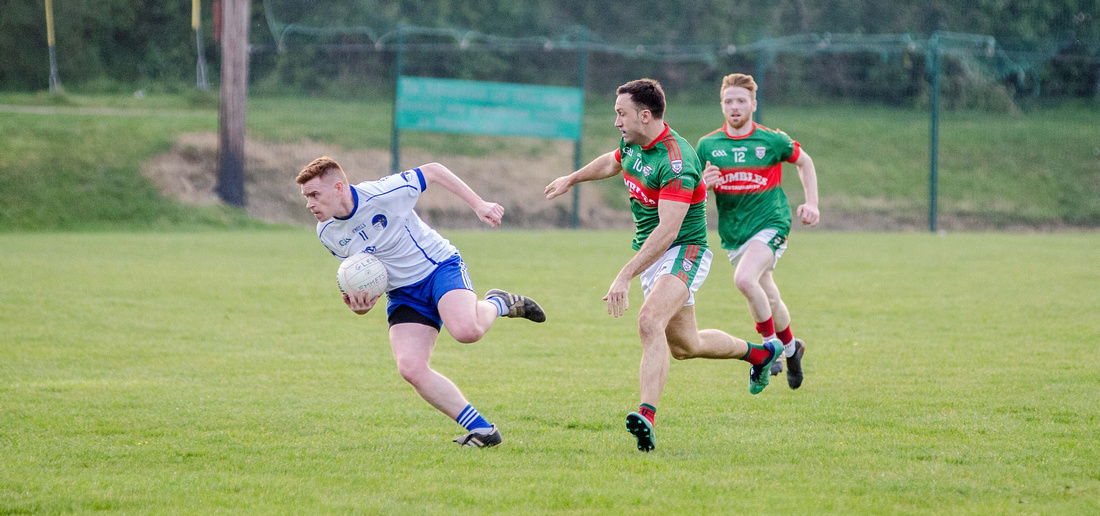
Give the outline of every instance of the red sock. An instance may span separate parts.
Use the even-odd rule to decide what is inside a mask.
[[[763,322],[756,323],[756,329],[759,334],[766,340],[770,338],[775,335],[774,323],[773,318],[769,317],[769,319]]]
[[[656,408],[644,403],[641,404],[638,412],[643,416],[648,419],[651,424],[654,424],[655,420],[655,414]]]
[[[747,353],[740,359],[755,365],[760,365],[766,362],[771,357],[771,353],[764,346],[746,342],[748,349]]]
[[[793,335],[791,331],[789,324],[788,327],[781,331],[777,332],[777,336],[784,345],[790,344],[793,339]]]

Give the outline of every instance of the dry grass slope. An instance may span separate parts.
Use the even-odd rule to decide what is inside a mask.
[[[486,158],[438,154],[418,149],[409,149],[401,155],[405,164],[439,162],[449,167],[487,200],[499,203],[505,208],[505,227],[548,228],[569,226],[572,215],[572,197],[567,195],[552,201],[545,201],[542,188],[559,175],[572,168],[570,149],[567,144],[559,144],[536,159],[497,156]],[[353,183],[380,178],[389,173],[391,160],[388,152],[380,150],[347,150],[336,146],[307,141],[291,144],[280,144],[249,140],[246,144],[246,194],[247,210],[250,215],[266,222],[296,225],[310,225],[314,221],[306,209],[294,177],[301,168],[315,158],[326,155],[338,160]],[[143,164],[142,171],[165,195],[189,204],[207,205],[221,202],[215,194],[217,155],[217,135],[213,133],[188,133],[180,136],[171,150]],[[481,223],[459,199],[439,189],[429,189],[420,200],[417,211],[426,222],[437,227],[459,228],[478,227]],[[581,224],[587,228],[630,227],[630,213],[610,209],[594,190],[587,190],[581,197]]]

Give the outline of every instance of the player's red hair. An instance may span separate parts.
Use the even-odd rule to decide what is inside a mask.
[[[323,156],[314,160],[301,170],[296,179],[297,184],[302,185],[311,180],[317,177],[322,177],[338,173],[343,182],[347,182],[346,175],[338,163],[327,156]]]
[[[757,85],[751,75],[736,73],[724,76],[720,92],[720,96],[723,95],[725,90],[730,87],[741,87],[747,89],[750,93],[753,100],[756,100]]]

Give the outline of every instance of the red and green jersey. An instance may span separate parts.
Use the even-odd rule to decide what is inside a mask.
[[[714,187],[719,219],[719,231],[723,249],[736,249],[762,230],[774,228],[786,239],[791,227],[791,211],[788,199],[780,186],[782,178],[782,162],[795,162],[801,153],[799,144],[783,132],[754,124],[752,132],[739,137],[729,135],[725,126],[701,138],[697,147],[699,159],[719,167],[721,176]]]
[[[658,200],[665,199],[690,204],[679,233],[670,246],[683,245],[697,245],[707,248],[706,215],[705,211],[706,189],[701,177],[702,168],[695,152],[688,142],[673,131],[665,123],[664,130],[658,138],[644,146],[621,142],[615,156],[624,170],[624,180],[630,191],[633,218],[636,225],[636,234],[632,244],[633,249],[638,250],[659,223]]]

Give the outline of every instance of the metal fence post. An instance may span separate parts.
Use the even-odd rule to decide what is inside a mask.
[[[393,105],[393,121],[391,141],[391,173],[397,173],[401,171],[399,162],[400,152],[400,131],[398,127],[398,101],[400,93],[400,79],[403,74],[404,56],[404,41],[405,35],[404,24],[398,26],[397,31],[397,46],[395,58],[395,83]]]
[[[56,62],[54,22],[53,15],[52,0],[45,0],[48,43],[49,71],[49,90],[51,94],[57,94],[61,93],[61,87],[58,75],[58,71]]]
[[[756,97],[757,107],[753,117],[754,121],[758,123],[763,123],[764,87],[766,73],[771,57],[768,49],[762,48],[762,40],[758,40],[757,44],[761,46],[757,56],[754,80],[758,87]]]
[[[935,32],[929,40],[930,82],[930,165],[929,188],[929,228],[932,233],[937,231],[937,208],[938,159],[939,113],[941,61],[940,32]]]
[[[582,151],[583,129],[584,105],[584,93],[586,81],[588,50],[587,39],[587,34],[582,32],[581,41],[581,47],[578,53],[578,76],[577,83],[578,87],[581,91],[581,122],[580,126],[581,130],[574,145],[574,170],[579,170],[582,165]],[[579,228],[580,222],[579,207],[580,199],[580,184],[573,186],[573,203],[572,226],[575,229]]]
[[[206,66],[202,40],[201,21],[201,0],[193,0],[192,19],[192,27],[195,32],[197,56],[197,78],[196,85],[198,89],[204,91],[208,90],[208,82],[206,72]]]

